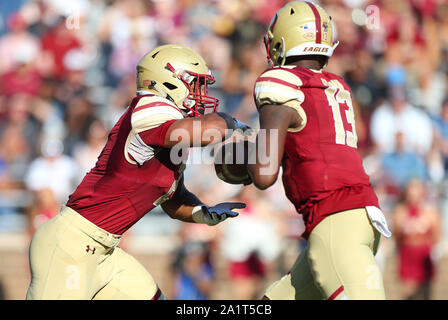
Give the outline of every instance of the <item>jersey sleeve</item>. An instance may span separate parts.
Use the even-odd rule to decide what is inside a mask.
[[[166,99],[154,96],[141,98],[132,112],[131,119],[131,123],[132,129],[125,144],[125,156],[127,161],[134,164],[138,163],[140,165],[154,157],[156,147],[164,147],[166,133],[171,125],[176,121],[185,118],[178,107]]]
[[[150,139],[151,134],[145,134],[145,131],[152,131],[156,128],[167,122],[173,122],[173,120],[178,120],[183,118],[183,114],[178,107],[166,99],[159,97],[152,96],[142,98],[135,107],[132,114],[131,121],[132,129],[135,133]],[[151,141],[144,141],[151,145]]]
[[[157,146],[163,147],[165,143],[166,132],[167,132],[169,128],[176,120],[177,119],[173,119],[164,122],[156,127],[146,130],[142,132],[138,133],[139,138],[146,144],[148,145]]]
[[[296,132],[300,131],[305,127],[307,120],[306,114],[301,105],[305,99],[305,95],[301,89],[302,81],[299,77],[286,69],[282,68],[272,68],[260,75],[256,81],[254,91],[254,97],[256,106],[259,111],[264,105],[281,105],[293,108],[297,111],[303,122],[297,127],[288,129],[289,132]]]

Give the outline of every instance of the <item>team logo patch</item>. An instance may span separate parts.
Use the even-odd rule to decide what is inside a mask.
[[[87,253],[91,252],[92,256],[95,252],[96,248],[93,248],[93,249],[89,247],[91,246],[87,245],[86,247],[86,251]]]
[[[328,28],[329,30],[328,23],[326,22],[324,22],[322,26],[323,31],[322,35],[323,33],[323,39],[326,41],[328,41]]]
[[[305,32],[314,32],[312,33],[316,32],[315,24],[313,23],[307,23],[301,26]]]
[[[303,37],[308,40],[314,40],[316,31],[315,24],[313,23],[307,23],[301,26],[301,27],[303,30]]]
[[[314,33],[306,32],[308,33],[304,33],[303,36],[306,40],[314,40],[315,36],[315,34]]]

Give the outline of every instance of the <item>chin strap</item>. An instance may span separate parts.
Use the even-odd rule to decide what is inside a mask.
[[[280,61],[279,65],[282,66],[283,66],[286,60],[285,51],[285,41],[284,37],[281,38],[282,44],[282,46],[281,51],[282,49],[280,56]]]

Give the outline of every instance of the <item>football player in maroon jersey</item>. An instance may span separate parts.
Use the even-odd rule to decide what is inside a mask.
[[[385,294],[381,272],[374,257],[377,250],[381,234],[387,237],[391,235],[375,194],[363,167],[361,158],[357,150],[357,139],[354,114],[350,88],[341,77],[322,70],[337,45],[333,21],[322,8],[310,2],[294,1],[287,4],[275,14],[265,35],[265,43],[271,67],[261,74],[255,82],[254,96],[260,119],[260,130],[257,137],[259,147],[254,163],[247,164],[248,172],[255,186],[262,190],[270,187],[277,179],[280,166],[283,172],[282,178],[287,198],[293,203],[298,213],[303,215],[306,228],[303,236],[307,241],[307,247],[300,255],[289,273],[266,289],[264,299],[385,299]],[[259,155],[266,154],[271,161],[267,165]],[[261,133],[265,144],[259,143]]]
[[[122,234],[153,208],[160,205],[170,217],[186,222],[203,223],[212,226],[238,214],[234,209],[246,207],[244,203],[221,203],[214,206],[207,206],[185,188],[183,183],[184,157],[179,155],[183,148],[220,142],[229,136],[234,129],[249,130],[248,126],[225,113],[217,112],[218,99],[207,95],[207,89],[215,80],[201,56],[187,47],[176,45],[166,45],[157,48],[143,57],[137,65],[137,94],[109,134],[108,140],[95,165],[72,194],[58,216],[47,222],[36,231],[30,245],[31,282],[27,294],[27,299],[161,299],[163,295],[151,276],[140,263],[118,246]]]

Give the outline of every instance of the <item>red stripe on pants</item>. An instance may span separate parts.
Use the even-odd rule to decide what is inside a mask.
[[[344,288],[345,287],[341,286],[327,299],[330,300],[334,300],[342,291],[343,293]]]
[[[158,300],[160,298],[161,294],[161,291],[158,287],[157,291],[151,300]]]

